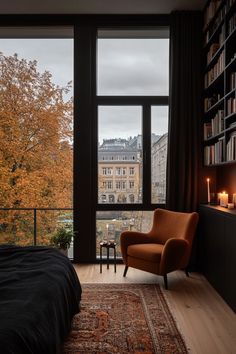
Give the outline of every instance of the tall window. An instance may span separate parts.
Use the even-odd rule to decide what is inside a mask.
[[[97,213],[97,227],[100,231],[96,238],[101,241],[107,231],[102,225],[108,225],[116,219],[116,203],[123,204],[122,209],[130,210],[131,204],[136,206],[139,210],[152,209],[152,204],[165,204],[167,146],[168,126],[168,102],[169,48],[168,31],[164,32],[159,30],[147,31],[130,31],[128,36],[125,31],[115,31],[103,30],[98,32],[97,53],[97,84],[98,140],[98,182],[98,203],[97,210],[108,210],[107,215],[106,223],[98,218],[102,212]],[[115,204],[109,200],[110,191],[103,182],[104,177],[101,171],[105,168],[112,168],[115,172],[112,177],[114,189]],[[133,213],[137,218],[141,217],[141,213]],[[140,225],[139,221],[135,219],[134,224]],[[120,235],[121,230],[117,230],[115,235]],[[119,243],[119,236],[114,239]],[[106,194],[106,202],[102,201]]]
[[[4,242],[14,242],[22,245],[33,244],[34,240],[39,244],[50,244],[50,239],[56,227],[72,222],[72,210],[64,209],[72,209],[73,183],[73,79],[73,33],[72,28],[45,27],[29,28],[0,28],[0,153],[0,207],[12,208],[12,210],[1,211],[0,234],[0,240]],[[35,208],[34,212],[26,209]]]
[[[121,231],[130,229],[144,231],[149,228],[153,210],[157,205],[165,203],[167,142],[169,47],[168,28],[152,28],[150,21],[168,24],[168,17],[161,16],[154,20],[144,16],[144,22],[150,25],[146,28],[132,29],[133,20],[126,19],[127,28],[120,16],[120,29],[114,29],[118,19],[107,19],[103,29],[96,30],[97,18],[91,17],[91,26],[84,22],[73,23],[74,18],[70,19],[73,27],[50,26],[40,27],[41,23],[36,19],[35,27],[31,27],[31,19],[26,19],[26,28],[0,28],[0,171],[0,208],[5,209],[0,211],[0,241],[31,245],[37,239],[37,244],[49,244],[56,227],[71,223],[73,211],[74,228],[77,236],[74,240],[75,261],[94,261],[101,238],[110,237],[118,243]],[[6,211],[9,206],[18,210]],[[111,24],[112,30],[108,29],[108,20]],[[8,236],[3,241],[2,235]]]

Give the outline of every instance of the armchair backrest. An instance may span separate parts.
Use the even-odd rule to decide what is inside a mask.
[[[176,237],[177,238],[182,238],[187,240],[191,246],[195,232],[198,221],[198,215],[196,212],[190,213],[184,213],[171,211],[163,209],[156,209],[154,212],[153,221],[153,225],[151,230],[149,234],[156,238],[157,242],[164,244],[170,238]]]

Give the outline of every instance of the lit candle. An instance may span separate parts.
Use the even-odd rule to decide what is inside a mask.
[[[220,206],[227,207],[228,203],[228,195],[224,190],[220,195]]]
[[[210,202],[210,178],[207,178],[207,201],[209,205]]]

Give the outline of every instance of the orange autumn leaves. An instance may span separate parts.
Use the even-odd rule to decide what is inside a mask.
[[[66,87],[61,87],[54,85],[50,72],[38,73],[37,68],[37,62],[19,59],[17,55],[7,57],[0,53],[0,207],[39,208],[67,208],[72,206],[72,103],[72,99],[66,99],[71,88],[70,84]]]

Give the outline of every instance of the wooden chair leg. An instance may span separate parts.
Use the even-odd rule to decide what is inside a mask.
[[[167,273],[166,275],[165,273],[164,278],[165,289],[168,290],[168,284]]]
[[[128,269],[128,266],[125,266],[124,273],[123,272],[123,277],[125,277],[127,273]]]

